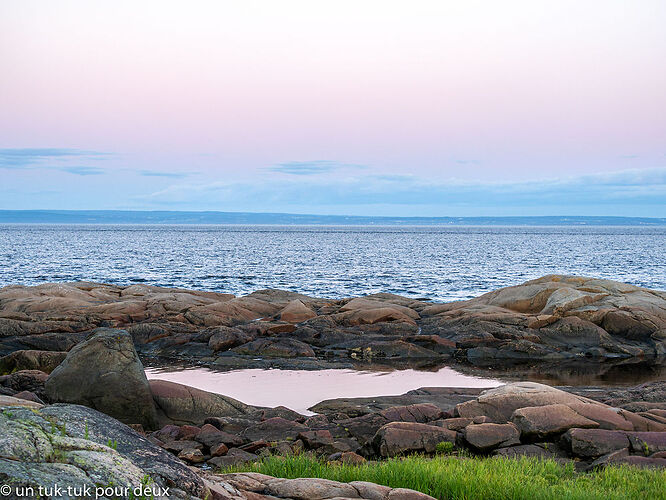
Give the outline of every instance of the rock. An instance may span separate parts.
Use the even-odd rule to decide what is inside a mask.
[[[460,417],[470,418],[482,415],[486,416],[497,422],[506,422],[510,420],[514,411],[521,408],[560,404],[568,406],[576,403],[601,404],[594,401],[542,384],[531,382],[517,382],[484,391],[477,399],[456,405],[456,410]]]
[[[244,441],[238,436],[221,431],[212,425],[208,424],[204,424],[195,438],[197,441],[212,449],[222,443],[228,446],[238,446],[242,445]]]
[[[554,454],[540,446],[532,444],[528,444],[526,445],[519,445],[495,449],[492,454],[496,456],[500,456],[508,458],[533,457],[544,459],[554,458]]]
[[[578,414],[568,406],[561,404],[556,404],[536,407],[526,407],[515,410],[512,415],[511,420],[519,430],[522,437],[531,439],[534,438],[542,438],[556,434],[560,434],[571,428],[598,428],[599,424]]]
[[[0,358],[0,374],[9,374],[21,370],[38,370],[46,373],[50,373],[66,358],[67,352],[40,351],[35,350],[19,350]]]
[[[252,355],[259,355],[267,357],[314,357],[315,353],[310,346],[298,340],[287,338],[262,338],[240,346],[233,349],[233,351],[239,354]]]
[[[291,323],[300,323],[317,316],[317,314],[299,300],[297,299],[288,303],[286,307],[280,312],[280,320]]]
[[[360,498],[356,489],[351,485],[337,482],[325,479],[311,478],[298,478],[294,479],[274,480],[269,482],[266,486],[265,494],[272,495],[281,498],[291,498],[297,500],[316,500],[336,498]]]
[[[664,352],[666,339],[659,336],[659,331],[664,331],[666,316],[666,294],[607,280],[569,276],[550,275],[515,286],[500,289],[470,300],[447,304],[437,304],[426,307],[420,312],[423,318],[420,325],[424,334],[438,334],[457,343],[457,347],[463,350],[476,349],[470,359],[492,359],[500,356],[509,359],[535,359],[548,356],[559,357],[575,356],[582,352],[597,357],[648,355],[658,355]]]
[[[666,469],[666,459],[660,458],[656,458],[640,456],[625,456],[627,457],[619,458],[612,463],[617,464],[624,464],[635,467],[650,469]]]
[[[42,399],[46,399],[44,388],[45,383],[49,376],[44,372],[36,370],[21,370],[12,373],[12,374],[4,376],[1,385],[13,391],[18,392],[29,391],[34,393]]]
[[[11,412],[0,412],[0,481],[35,487],[52,487],[55,483],[62,487],[89,485],[94,490],[97,484],[136,487],[149,476],[155,485],[170,488],[170,498],[202,497],[204,492],[203,481],[178,459],[120,422],[95,410],[77,405],[59,404],[37,408],[12,408]]]
[[[218,443],[220,444],[215,445],[210,449],[211,455],[212,457],[216,457],[225,455],[227,453],[228,449],[227,445],[226,445],[222,442]]]
[[[621,448],[623,449],[616,450],[606,454],[600,457],[595,460],[588,466],[586,470],[592,470],[612,464],[624,458],[629,456],[629,448]]]
[[[353,481],[348,484],[353,486],[358,492],[361,498],[375,500],[385,500],[392,490],[389,487],[369,482],[361,481]]]
[[[176,454],[182,452],[180,451],[195,449],[203,449],[203,444],[195,441],[189,440],[184,440],[176,441],[172,440],[163,443],[161,447]]]
[[[230,448],[227,452],[225,456],[220,456],[210,459],[207,463],[212,466],[221,469],[248,462],[252,462],[258,460],[259,457],[255,454],[249,453],[238,448]]]
[[[261,422],[257,423],[247,428],[241,432],[241,437],[250,441],[254,441],[262,439],[268,441],[276,441],[291,438],[296,438],[302,432],[310,431],[305,425],[278,417],[274,417]]]
[[[365,458],[352,451],[348,451],[346,452],[342,452],[339,459],[343,464],[354,465],[360,465],[366,462]]]
[[[21,391],[23,392],[16,393],[14,396],[15,398],[27,400],[35,402],[40,404],[44,404],[44,400],[43,402],[37,395],[32,392],[28,391]]]
[[[374,437],[373,442],[380,455],[384,457],[391,457],[403,454],[415,452],[420,452],[433,453],[440,442],[448,442],[455,443],[456,433],[443,428],[425,424],[406,422],[392,422],[385,425],[379,429]]]
[[[350,419],[339,420],[336,423],[346,431],[350,435],[358,440],[362,445],[370,442],[374,439],[375,435],[380,428],[389,422],[382,416],[378,414],[367,414],[362,416]]]
[[[141,354],[197,361],[209,365],[219,362],[213,353],[225,351],[223,362],[248,367],[258,365],[251,356],[278,358],[314,357],[314,353],[331,358],[331,363],[346,364],[351,353],[363,358],[363,348],[371,346],[371,358],[443,360],[452,355],[481,364],[491,360],[560,360],[587,357],[614,359],[621,357],[663,355],[666,351],[666,293],[605,280],[568,276],[549,275],[514,287],[504,288],[470,300],[444,304],[431,304],[386,293],[338,301],[314,298],[278,290],[261,290],[244,297],[217,293],[140,285],[120,286],[95,283],[46,284],[33,287],[11,286],[0,289],[0,354],[21,350],[67,351],[84,338],[85,333],[100,326],[127,328]],[[284,344],[284,339],[292,335],[305,345]],[[256,338],[273,340],[252,345]]]
[[[147,344],[169,336],[169,332],[161,325],[154,323],[142,323],[140,324],[132,325],[127,329],[136,344]]]
[[[215,352],[227,350],[254,340],[254,336],[251,334],[237,328],[232,328],[221,326],[211,328],[212,333],[208,341],[208,346]]]
[[[180,384],[161,380],[150,380],[149,385],[158,414],[159,420],[163,423],[174,423],[179,424],[202,425],[208,417],[239,416],[251,413],[255,409],[232,398],[204,391]]]
[[[666,451],[666,432],[632,432],[627,433],[631,446],[632,451],[648,456],[657,452],[662,452]]]
[[[21,398],[17,398],[12,396],[0,395],[0,407],[13,407],[36,408],[34,409],[40,408],[43,406],[42,404]]]
[[[439,420],[433,423],[433,425],[437,425],[453,431],[459,431],[463,429],[469,425],[473,423],[473,419],[467,418],[457,417],[459,418],[454,418]]]
[[[564,434],[565,441],[569,443],[569,446],[573,455],[585,458],[595,458],[619,450],[630,447],[630,442],[627,434],[623,431],[619,431],[596,429],[571,429]]]
[[[463,431],[463,435],[466,442],[473,448],[481,452],[487,452],[496,448],[511,446],[520,444],[520,433],[516,426],[511,424],[482,423],[484,424],[472,424],[466,427]]]
[[[200,449],[192,448],[182,450],[178,455],[178,459],[179,458],[193,464],[200,463],[204,462],[205,459],[203,454]]]
[[[602,405],[582,403],[570,403],[568,406],[578,414],[599,424],[599,429],[616,430],[633,430],[633,424],[622,415],[615,409]]]
[[[439,407],[429,403],[422,403],[413,405],[392,407],[381,411],[380,415],[384,417],[388,422],[393,421],[412,422],[425,423],[433,421],[442,417],[443,413]]]
[[[356,499],[360,498],[368,500],[436,500],[431,497],[415,491],[401,488],[392,489],[388,487],[367,482],[359,481],[353,481],[349,483],[342,483],[325,479],[311,478],[284,479],[271,477],[262,473],[243,473],[225,474],[216,476],[217,480],[223,481],[236,490],[244,493],[246,499],[250,500],[268,498],[287,498],[295,500],[331,500]],[[229,487],[225,491],[230,492]]]
[[[305,416],[298,413],[284,406],[277,406],[277,407],[258,410],[248,415],[249,418],[260,420],[266,420],[275,417],[280,417],[289,420],[301,423],[305,421]]]
[[[399,396],[390,396],[332,399],[323,401],[309,408],[310,411],[328,415],[338,413],[344,413],[353,418],[397,406],[408,406],[413,404],[430,403],[443,410],[450,410],[459,403],[475,399],[484,389],[470,388],[425,387],[413,390]]]
[[[306,446],[310,449],[316,449],[326,445],[330,445],[334,441],[330,431],[326,430],[312,430],[299,433],[297,437],[303,441]]]
[[[98,410],[126,423],[140,423],[146,428],[153,429],[157,427],[157,418],[150,389],[142,365],[134,348],[131,337],[126,331],[104,328],[94,331],[89,339],[73,348],[67,355],[65,359],[51,374],[45,384],[45,396],[52,402],[61,402],[81,404]]]

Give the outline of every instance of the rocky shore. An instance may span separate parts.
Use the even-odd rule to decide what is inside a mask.
[[[626,388],[558,387],[529,382],[510,383],[494,389],[423,388],[398,396],[325,400],[309,408],[315,415],[302,415],[286,407],[266,408],[171,382],[146,379],[141,357],[152,355],[226,366],[257,360],[301,361],[314,368],[380,358],[386,361],[458,359],[463,361],[513,359],[523,362],[537,358],[556,364],[587,358],[648,362],[665,351],[666,294],[607,281],[552,276],[462,302],[438,305],[384,294],[341,301],[315,299],[291,293],[269,290],[239,298],[213,293],[134,286],[124,288],[86,283],[0,289],[0,464],[0,481],[16,488],[59,486],[151,487],[154,498],[263,499],[318,499],[351,498],[417,500],[431,498],[419,492],[361,482],[341,483],[320,479],[281,479],[254,473],[224,474],[219,471],[272,456],[307,455],[329,462],[355,465],[413,454],[447,454],[471,461],[475,456],[536,457],[574,464],[581,472],[619,463],[658,470],[666,467],[666,380]]]
[[[127,329],[141,357],[174,360],[221,368],[261,367],[306,368],[350,367],[362,362],[404,363],[431,365],[452,360],[481,366],[527,362],[563,363],[581,360],[656,359],[666,355],[666,293],[606,280],[552,275],[460,302],[438,304],[382,293],[366,297],[337,300],[319,299],[281,290],[262,290],[243,297],[218,293],[135,285],[124,287],[93,283],[47,284],[33,287],[11,286],[0,289],[0,356],[23,350],[67,352],[97,327],[109,327]]]
[[[17,370],[0,378],[1,390],[14,396],[0,396],[0,479],[17,487],[45,487],[51,484],[98,487],[106,484],[134,486],[149,483],[157,489],[169,488],[172,498],[300,499],[353,498],[411,499],[430,498],[422,494],[369,484],[337,483],[324,480],[288,480],[253,474],[221,474],[215,473],[231,466],[260,460],[262,456],[291,456],[305,453],[335,462],[357,464],[415,453],[430,455],[461,452],[478,456],[535,457],[574,462],[578,470],[589,470],[611,464],[623,464],[651,468],[666,468],[666,382],[655,382],[636,387],[603,392],[578,388],[565,390],[530,382],[512,383],[493,389],[422,388],[400,396],[327,400],[312,407],[315,416],[304,416],[284,407],[257,408],[230,398],[162,380],[148,381],[128,331],[101,327],[72,349],[50,374],[37,370]],[[51,358],[31,354],[28,358],[52,362]]]

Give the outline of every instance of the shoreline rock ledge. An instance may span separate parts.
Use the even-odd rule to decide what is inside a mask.
[[[224,368],[258,367],[329,368],[364,361],[431,364],[451,359],[477,364],[506,362],[655,357],[666,357],[666,293],[608,280],[570,276],[551,275],[502,289],[465,301],[440,304],[383,293],[339,300],[319,299],[281,290],[261,290],[242,297],[220,293],[139,285],[123,286],[84,282],[3,287],[0,291],[0,356],[23,350],[20,359],[8,359],[1,363],[8,371],[20,361],[22,369],[53,370],[52,361],[82,341],[96,328],[105,327],[127,329],[140,355]],[[43,355],[46,351],[58,353],[55,358]]]

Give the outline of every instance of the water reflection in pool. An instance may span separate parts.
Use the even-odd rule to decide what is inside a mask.
[[[399,395],[411,390],[423,387],[463,387],[484,388],[495,387],[503,383],[497,380],[464,375],[448,367],[444,367],[430,373],[411,369],[388,371],[365,371],[332,369],[315,371],[304,370],[246,369],[221,372],[204,368],[174,369],[146,368],[147,379],[160,379],[184,384],[204,390],[232,397],[248,404],[272,407],[282,405],[304,414],[312,414],[306,409],[321,401],[332,398],[353,397],[367,397],[383,395]]]

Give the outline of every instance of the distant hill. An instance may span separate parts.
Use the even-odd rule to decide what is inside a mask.
[[[587,216],[481,217],[381,217],[270,213],[195,211],[132,211],[110,210],[0,210],[0,223],[53,224],[233,224],[248,225],[252,224],[275,225],[460,225],[474,226],[479,225],[508,225],[545,226],[566,225],[619,226],[623,225],[636,226],[659,226],[666,225],[666,218],[623,217],[601,216],[595,217]]]

